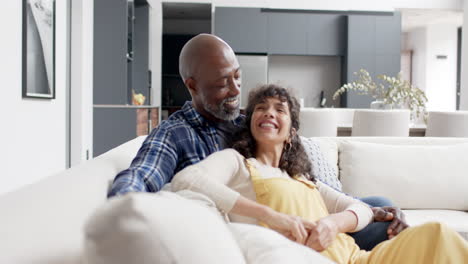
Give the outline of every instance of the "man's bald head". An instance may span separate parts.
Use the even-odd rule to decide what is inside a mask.
[[[213,35],[207,34],[200,34],[188,41],[184,46],[180,54],[179,61],[179,71],[185,85],[191,94],[193,107],[202,115],[211,120],[231,120],[236,118],[239,114],[239,98],[241,79],[241,73],[238,61],[233,51],[229,45],[221,39]]]
[[[184,81],[188,78],[197,76],[197,72],[205,63],[210,62],[208,58],[213,57],[222,57],[235,56],[234,52],[228,44],[224,41],[218,37],[210,34],[199,34],[188,41],[184,46],[181,51],[179,58],[179,72],[181,76]]]

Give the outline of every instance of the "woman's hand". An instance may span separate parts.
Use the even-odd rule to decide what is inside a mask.
[[[328,248],[335,239],[339,232],[339,228],[333,219],[328,216],[317,221],[314,227],[310,228],[309,233],[309,237],[308,237],[305,245],[319,252],[320,252]]]
[[[293,241],[301,244],[305,244],[308,234],[307,229],[314,228],[315,224],[299,217],[285,214],[281,213],[271,210],[261,221],[268,225],[272,229],[282,234]]]

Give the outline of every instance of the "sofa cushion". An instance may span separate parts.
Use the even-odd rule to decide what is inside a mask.
[[[195,194],[189,191],[182,191],[192,193],[189,200],[175,193],[161,191],[157,193],[135,193],[113,198],[96,211],[86,224],[85,233],[85,245],[84,262],[92,264],[103,264],[108,263],[119,264],[138,263],[142,264],[159,263],[245,263],[242,253],[235,240],[221,216],[215,208],[206,205],[215,205],[207,198],[202,198],[196,201],[196,197],[206,197],[200,194]]]
[[[305,264],[315,263],[319,264],[324,263],[333,263],[333,262],[315,251],[302,245],[291,241],[273,230],[258,226],[249,224],[231,223],[230,222],[229,227],[241,248],[248,264],[282,264],[286,263]]]
[[[301,140],[306,153],[307,154],[312,165],[312,173],[315,178],[328,185],[336,190],[341,191],[342,187],[341,183],[338,178],[337,157],[337,144],[329,140],[323,139],[319,140],[315,138],[309,138],[301,137]]]
[[[451,210],[404,210],[405,215],[407,221],[410,226],[420,225],[429,222],[433,221],[442,222],[451,228],[459,233],[464,239],[468,241],[468,212],[459,211]]]
[[[468,183],[467,173],[468,169],[468,144],[464,144],[441,146],[397,146],[358,142],[347,142],[340,145],[339,163],[341,180],[345,192],[358,197],[371,196],[377,195],[386,197],[392,200],[395,204],[404,209],[441,209],[468,210],[468,201],[467,197]]]

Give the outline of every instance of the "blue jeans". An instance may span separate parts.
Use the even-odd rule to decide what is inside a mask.
[[[355,233],[349,233],[350,236],[352,236],[357,244],[361,249],[369,251],[373,248],[379,243],[388,239],[387,230],[388,227],[391,222],[373,222],[360,231]],[[373,207],[393,206],[391,201],[385,197],[373,196],[368,197],[360,198],[361,201]]]

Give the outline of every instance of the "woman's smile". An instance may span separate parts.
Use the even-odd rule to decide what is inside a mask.
[[[255,106],[252,116],[251,125],[252,136],[258,141],[270,144],[275,144],[277,143],[281,144],[288,139],[291,125],[291,122],[288,104],[275,97],[269,97]]]

